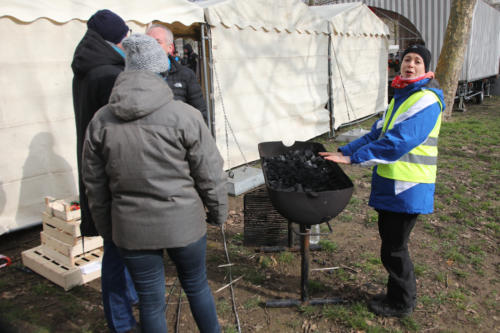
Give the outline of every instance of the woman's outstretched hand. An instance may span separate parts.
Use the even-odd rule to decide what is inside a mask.
[[[342,164],[351,164],[351,160],[350,156],[344,156],[342,152],[319,152],[319,155],[323,157],[326,160]]]

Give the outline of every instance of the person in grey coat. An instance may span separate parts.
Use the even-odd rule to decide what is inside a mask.
[[[136,34],[125,39],[122,43],[126,54],[125,71],[118,76],[108,104],[97,112],[88,127],[84,144],[83,178],[88,194],[90,210],[99,234],[105,239],[111,239],[117,245],[130,272],[140,299],[140,323],[143,332],[167,332],[163,254],[164,248],[176,266],[180,282],[188,298],[194,318],[201,332],[220,332],[214,301],[207,281],[205,262],[206,240],[206,222],[221,226],[227,218],[227,202],[226,177],[223,171],[223,161],[214,141],[198,110],[182,102],[174,100],[171,89],[160,75],[168,69],[167,55],[152,37]]]

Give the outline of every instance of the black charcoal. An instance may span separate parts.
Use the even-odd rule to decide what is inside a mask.
[[[263,158],[263,168],[266,174],[267,180],[269,187],[275,190],[287,192],[313,192],[330,191],[342,189],[352,186],[346,182],[342,172],[336,164],[326,160],[318,155],[318,152],[309,149],[303,150],[291,150],[285,153],[271,157]]]

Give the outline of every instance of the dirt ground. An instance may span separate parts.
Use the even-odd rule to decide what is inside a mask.
[[[233,284],[238,319],[243,332],[500,332],[499,281],[500,273],[498,184],[500,145],[498,133],[500,97],[486,99],[484,105],[470,105],[467,112],[455,114],[452,124],[444,125],[442,134],[450,137],[440,150],[439,183],[436,193],[436,213],[420,217],[409,244],[417,277],[418,299],[416,311],[409,318],[401,319],[376,317],[367,310],[366,303],[371,296],[383,291],[387,278],[379,258],[379,242],[375,212],[367,206],[370,189],[370,169],[352,166],[342,168],[354,182],[354,194],[345,210],[331,221],[332,233],[321,238],[322,251],[311,251],[308,289],[312,298],[339,297],[344,302],[339,305],[312,306],[305,303],[298,307],[272,308],[264,306],[267,299],[300,299],[300,253],[296,251],[265,253],[258,247],[244,246],[244,195],[230,198],[230,212],[225,234],[231,267],[219,267],[227,262],[221,230],[210,225],[208,232],[207,261],[209,282],[214,293],[220,322],[224,332],[237,332],[237,323],[229,287],[217,292],[229,282],[229,268],[233,279],[241,278]],[[41,226],[0,236],[0,253],[11,257],[14,264],[0,269],[0,332],[107,332],[100,296],[100,278],[66,292],[21,264],[21,252],[39,245]],[[168,307],[166,315],[170,332],[197,332],[185,295],[179,291],[175,270],[167,258],[165,262]],[[484,135],[486,141],[478,148],[471,142],[459,142],[454,137],[457,127],[469,122],[486,126],[478,135]],[[340,144],[322,136],[319,140],[330,149]],[[485,178],[476,179],[474,170],[479,169]],[[463,158],[459,164],[454,158],[459,155]],[[474,166],[469,171],[465,159]],[[366,129],[373,120],[361,125]],[[322,225],[322,232],[328,232],[326,225]],[[335,268],[321,271],[316,268]],[[464,132],[468,127],[459,127]],[[138,308],[134,310],[138,319]]]

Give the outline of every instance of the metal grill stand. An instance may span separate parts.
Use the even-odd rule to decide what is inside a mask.
[[[311,142],[301,142],[297,141],[291,146],[286,146],[281,142],[263,142],[258,145],[260,157],[263,162],[263,169],[266,184],[272,204],[281,215],[289,220],[299,224],[300,228],[301,276],[301,299],[280,299],[267,301],[266,305],[270,307],[283,307],[303,305],[334,304],[343,303],[341,299],[335,298],[309,299],[308,290],[309,257],[310,247],[310,233],[311,225],[327,222],[336,216],[344,209],[352,195],[353,185],[349,178],[336,163],[329,163],[323,166],[321,171],[333,181],[326,190],[310,191],[289,191],[271,186],[268,173],[273,166],[264,160],[281,155],[280,159],[292,159],[302,152],[309,151],[316,155],[320,152],[326,150],[322,144]],[[273,168],[274,175],[279,171],[278,167]]]
[[[266,301],[266,307],[285,307],[307,305],[340,304],[344,302],[342,298],[317,298],[309,299],[308,285],[310,244],[310,225],[300,224],[300,232],[297,234],[300,235],[301,268],[301,299],[274,299]],[[330,229],[332,228],[328,225]]]

